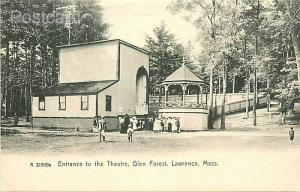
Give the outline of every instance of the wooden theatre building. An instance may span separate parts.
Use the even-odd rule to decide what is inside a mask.
[[[115,40],[109,40],[93,42],[84,44],[68,45],[59,47],[59,83],[34,94],[32,98],[32,107],[33,127],[52,128],[60,127],[71,128],[77,128],[88,131],[92,129],[94,116],[102,116],[107,122],[108,130],[114,130],[118,129],[118,117],[125,114],[141,116],[148,114],[148,85],[149,63],[149,55],[147,51],[124,41],[117,39]]]

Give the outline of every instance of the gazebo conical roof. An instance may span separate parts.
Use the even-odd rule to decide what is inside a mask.
[[[170,75],[164,80],[163,81],[161,85],[165,84],[180,83],[192,83],[201,84],[205,84],[205,82],[194,74],[187,66],[183,64],[183,65]]]

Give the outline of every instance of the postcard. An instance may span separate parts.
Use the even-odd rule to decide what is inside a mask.
[[[300,123],[300,101],[299,97],[300,59],[300,2],[293,0],[183,0],[52,0],[1,0],[1,154],[1,191],[300,191]]]

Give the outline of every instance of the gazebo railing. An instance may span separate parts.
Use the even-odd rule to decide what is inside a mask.
[[[160,108],[192,108],[203,109],[207,109],[207,103],[188,102],[186,100],[185,102],[181,101],[169,101],[165,102],[161,102],[159,105]]]

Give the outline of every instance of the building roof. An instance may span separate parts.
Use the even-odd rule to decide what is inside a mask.
[[[110,42],[116,41],[121,44],[125,45],[134,49],[142,52],[146,54],[149,54],[149,51],[145,49],[132,44],[120,39],[113,39],[109,40],[103,40],[90,42],[77,44],[63,45],[57,47],[60,48],[68,48],[72,47],[83,46],[97,44],[105,43]]]
[[[170,75],[163,81],[163,85],[164,84],[171,82],[184,82],[189,83],[187,82],[194,83],[204,83],[204,81],[195,75],[187,66],[183,64],[183,65]]]
[[[109,87],[118,81],[116,80],[106,80],[104,81],[92,81],[86,82],[66,83],[60,83],[44,89],[38,93],[35,93],[34,96],[45,95],[45,96],[64,95],[69,95],[88,94],[95,94]]]

